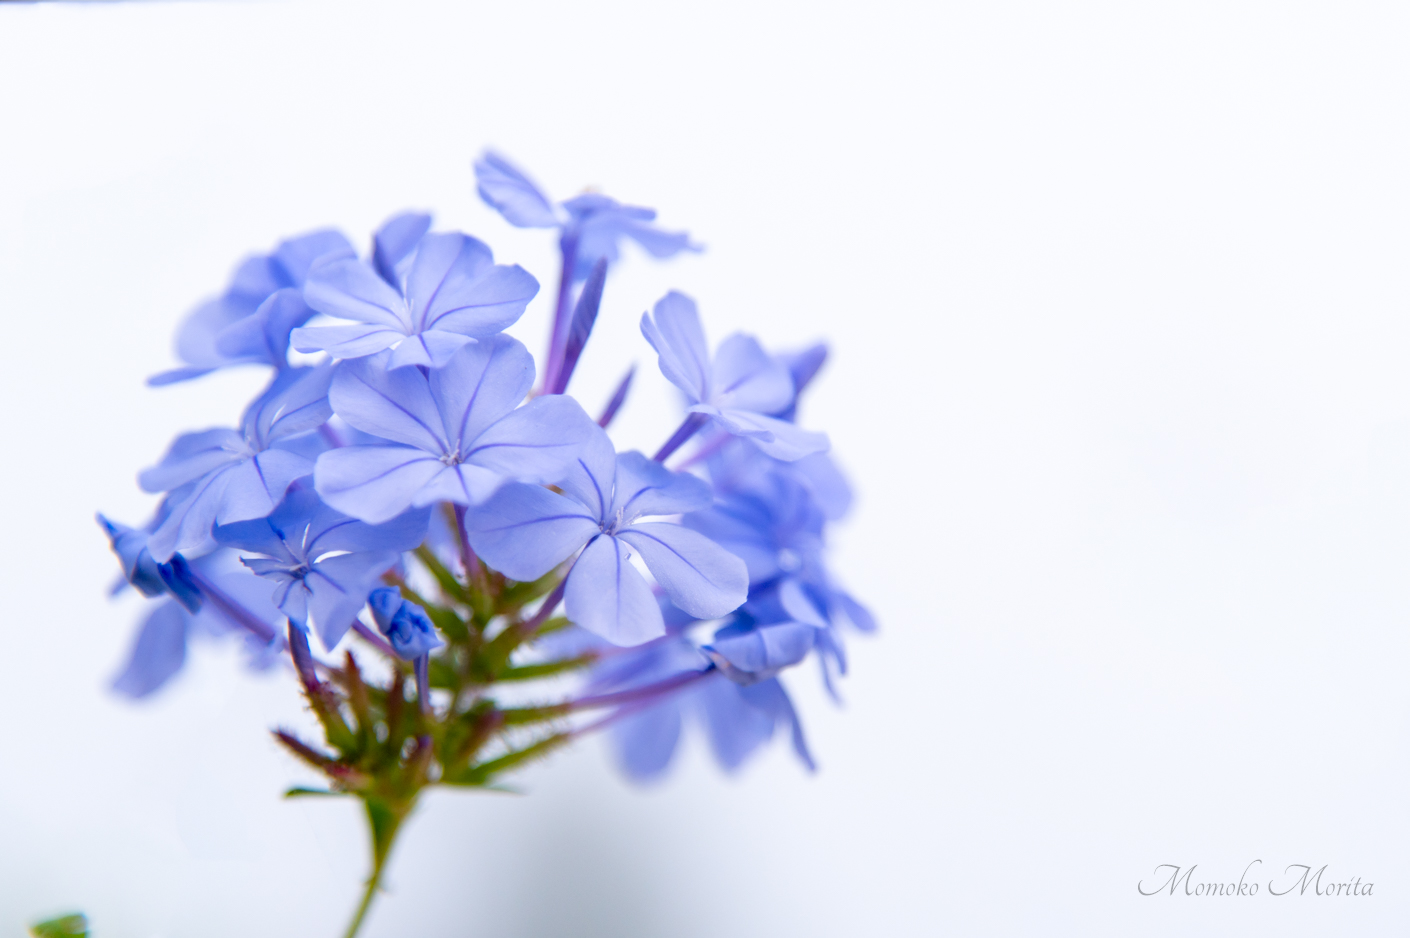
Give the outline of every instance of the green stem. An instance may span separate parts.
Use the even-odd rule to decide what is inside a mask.
[[[365,891],[351,923],[344,938],[355,938],[362,925],[374,897],[380,886],[382,869],[379,865],[374,870],[372,875],[367,882]]]
[[[382,878],[391,849],[401,823],[410,812],[412,804],[400,805],[395,808],[376,796],[363,796],[372,842],[372,869],[361,900],[344,938],[355,938],[362,926],[376,894],[380,888]]]

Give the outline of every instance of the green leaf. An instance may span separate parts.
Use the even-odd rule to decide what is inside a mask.
[[[284,793],[284,798],[291,798],[311,796],[322,796],[345,797],[349,793],[336,791],[303,787],[292,787]]]
[[[89,934],[87,917],[80,913],[76,913],[44,921],[31,926],[30,933],[36,938],[86,938]]]

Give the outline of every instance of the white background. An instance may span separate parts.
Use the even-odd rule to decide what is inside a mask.
[[[286,803],[278,793],[308,776],[270,742],[267,727],[306,724],[289,679],[248,677],[228,649],[202,648],[181,680],[151,704],[133,707],[103,690],[129,644],[138,604],[105,599],[114,566],[91,512],[139,522],[151,505],[132,480],[178,431],[232,422],[259,377],[246,372],[153,391],[142,378],[171,365],[170,332],[193,302],[220,289],[240,256],[312,227],[336,223],[360,241],[392,210],[429,207],[552,283],[550,235],[512,230],[476,200],[469,162],[487,144],[504,149],[561,199],[587,185],[647,205],[709,245],[705,254],[657,266],[634,254],[615,274],[576,389],[592,410],[631,359],[645,366],[618,442],[654,447],[675,419],[634,320],[670,285],[697,296],[714,339],[746,327],[777,348],[827,336],[836,354],[804,410],[805,424],[828,431],[862,498],[835,541],[837,569],[879,615],[881,635],[857,642],[843,710],[823,699],[811,668],[790,677],[822,770],[810,778],[779,745],[730,779],[695,744],[666,783],[643,791],[621,781],[596,742],[518,776],[527,796],[436,793],[406,831],[367,936],[1392,935],[1409,919],[1410,594],[1410,329],[1409,22],[1395,4],[398,3],[0,6],[0,248],[3,636],[0,700],[0,936],[41,915],[84,908],[103,936],[335,935],[363,877],[364,838],[352,803]],[[1199,864],[1193,881],[1234,879],[1251,860],[1264,887],[1257,898],[1139,897],[1157,863]],[[1375,882],[1372,897],[1267,897],[1265,883],[1289,863],[1328,864],[1328,879]],[[515,332],[538,348],[546,303],[541,297]]]

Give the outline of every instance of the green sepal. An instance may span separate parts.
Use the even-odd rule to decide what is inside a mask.
[[[469,606],[471,598],[467,589],[450,570],[443,565],[430,548],[423,544],[414,551],[415,555],[434,577],[444,592],[454,599]]]
[[[498,608],[501,613],[508,613],[517,611],[525,605],[547,594],[557,583],[560,578],[557,569],[536,580],[523,582],[507,581],[499,597]]]
[[[567,673],[592,664],[597,660],[597,655],[588,654],[568,659],[510,667],[501,671],[498,676],[498,681],[517,681],[532,680]]]
[[[86,938],[89,934],[89,927],[87,917],[79,912],[44,921],[30,926],[30,934],[36,938]]]
[[[532,760],[546,755],[569,741],[573,736],[568,733],[559,733],[545,738],[525,748],[507,753],[494,759],[467,768],[451,777],[442,777],[442,783],[456,786],[485,787],[498,773]]]

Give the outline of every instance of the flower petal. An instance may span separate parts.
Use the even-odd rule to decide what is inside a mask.
[[[406,303],[398,291],[381,278],[371,267],[357,260],[347,259],[321,265],[312,270],[304,287],[305,302],[316,311],[338,318],[381,325],[407,335],[412,327]]]
[[[421,365],[427,367],[442,367],[447,364],[457,351],[475,340],[467,336],[431,329],[406,338],[394,349],[388,362],[388,368],[395,369],[411,365]]]
[[[412,446],[440,457],[448,450],[442,422],[426,378],[415,368],[388,370],[389,353],[340,363],[335,370],[329,397],[334,412],[350,425],[367,433]]]
[[[561,479],[597,426],[575,400],[562,395],[543,395],[505,416],[476,437],[473,446],[465,456],[465,461],[484,467],[516,481],[548,483]]]
[[[461,452],[488,427],[508,414],[523,400],[534,380],[534,362],[528,350],[518,340],[502,335],[464,346],[446,365],[433,371],[429,379],[429,391],[437,406],[444,439],[460,444]]]
[[[512,483],[500,489],[492,498],[466,514],[467,535],[474,550],[495,570],[518,581],[532,581],[546,574],[600,532],[600,527],[589,511],[576,501],[537,485]]]
[[[703,330],[694,301],[683,294],[672,291],[654,305],[654,318],[643,313],[641,328],[643,334],[658,354],[659,367],[664,375],[686,394],[691,404],[707,401],[710,395],[710,359]]]
[[[625,519],[649,515],[679,514],[704,509],[712,503],[710,486],[701,479],[687,473],[674,472],[635,450],[617,456],[616,484],[612,508],[613,515],[620,511]]]
[[[579,557],[568,577],[565,592],[565,605],[568,618],[575,624],[619,646],[637,645],[665,634],[664,622],[659,607],[645,579],[629,561],[627,548],[614,537],[603,535],[591,542]]]
[[[791,423],[748,411],[731,409],[722,411],[715,419],[720,426],[737,435],[748,437],[764,452],[771,457],[785,461],[793,461],[812,454],[825,451],[831,446],[826,434],[806,431]]]
[[[793,402],[794,388],[792,377],[784,366],[765,352],[755,338],[737,332],[725,339],[717,349],[714,358],[711,403],[723,409],[735,409],[771,414],[784,410]]]
[[[314,564],[305,580],[309,593],[309,611],[315,628],[325,648],[331,650],[341,640],[364,605],[371,590],[380,584],[380,576],[397,562],[398,554],[391,551],[341,554]]]
[[[478,192],[483,200],[498,211],[512,225],[523,228],[552,228],[558,225],[557,213],[549,200],[525,174],[502,157],[491,151],[486,151],[474,164]]]
[[[306,326],[292,330],[290,340],[296,350],[304,353],[325,352],[336,359],[356,359],[371,355],[391,347],[406,337],[404,332],[378,324],[353,323],[349,324]]]
[[[314,471],[315,489],[325,502],[343,513],[372,524],[390,521],[407,510],[421,490],[446,468],[440,461],[418,449],[395,446],[362,445],[330,450],[319,457]]]
[[[719,617],[737,608],[747,599],[749,576],[744,562],[701,534],[676,524],[660,523],[634,524],[617,535],[638,551],[649,570],[674,603],[690,615],[706,619]]]
[[[138,699],[148,696],[168,682],[181,668],[185,662],[187,631],[191,619],[184,609],[175,601],[167,601],[158,606],[143,623],[124,669],[112,683],[113,690],[129,698]]]

